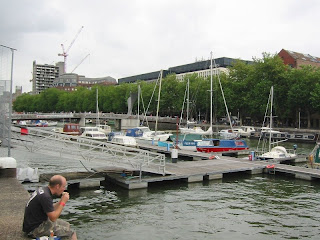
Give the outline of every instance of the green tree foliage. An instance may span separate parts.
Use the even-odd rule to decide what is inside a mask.
[[[283,64],[282,60],[276,55],[263,53],[261,59],[255,57],[252,64],[247,64],[241,61],[237,61],[229,69],[229,74],[220,74],[220,80],[229,110],[233,116],[239,113],[241,118],[249,117],[256,121],[262,121],[265,111],[271,86],[274,86],[274,112],[278,116],[277,121],[281,123],[294,124],[297,120],[298,112],[310,119],[311,114],[320,112],[320,69],[308,66],[298,69],[293,69]],[[137,93],[139,84],[141,88],[140,114],[147,110],[149,114],[156,114],[158,91],[158,83],[140,81],[136,83],[111,86],[95,86],[90,89],[79,87],[75,92],[66,92],[51,88],[38,95],[23,94],[16,99],[13,106],[15,111],[22,112],[96,112],[96,88],[99,92],[99,110],[104,112],[127,113],[127,100],[131,93]],[[197,118],[199,113],[208,121],[210,117],[210,77],[206,78],[199,77],[195,74],[186,75],[181,82],[177,80],[175,74],[171,74],[163,78],[160,105],[160,116],[180,116],[184,100],[187,78],[190,82],[190,118]],[[226,111],[217,77],[213,76],[214,113],[216,118],[226,116]],[[137,111],[137,102],[134,103],[133,112]]]

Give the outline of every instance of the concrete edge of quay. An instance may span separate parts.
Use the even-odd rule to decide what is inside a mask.
[[[22,185],[15,176],[13,177],[8,176],[5,174],[3,174],[3,169],[0,169],[0,184],[1,188],[0,201],[1,210],[0,225],[0,239],[13,239],[17,240],[30,239],[22,232],[22,226],[25,206],[30,196],[26,189]]]

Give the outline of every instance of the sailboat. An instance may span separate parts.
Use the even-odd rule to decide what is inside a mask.
[[[267,109],[268,111],[268,105],[270,101],[270,122],[269,133],[268,152],[265,152],[260,155],[257,156],[258,159],[263,160],[293,160],[297,158],[297,156],[294,149],[290,153],[285,147],[281,146],[279,146],[271,147],[274,145],[287,140],[287,139],[279,141],[273,142],[272,141],[272,136],[273,116],[273,85],[270,90],[269,100],[267,105]],[[258,145],[259,147],[260,140],[259,138],[259,142]],[[257,147],[257,152],[259,152],[258,149]],[[267,111],[266,112],[267,115]]]
[[[160,79],[159,84],[158,97],[157,106],[156,117],[155,130],[153,134],[152,135],[152,141],[165,141],[169,139],[169,137],[173,134],[165,133],[162,131],[158,131],[158,120],[159,114],[160,102],[161,86],[163,74],[163,70],[161,70],[160,73]]]
[[[98,93],[98,87],[96,90],[96,127],[99,129],[97,130],[107,135],[108,134],[111,132],[111,127],[109,125],[105,124],[100,124],[99,114],[99,110]]]
[[[183,134],[190,134],[205,135],[209,135],[212,133],[212,129],[209,128],[207,131],[204,131],[201,127],[197,126],[191,126],[195,124],[195,122],[193,122],[189,121],[189,106],[190,100],[189,95],[190,85],[189,80],[188,78],[187,82],[185,94],[184,101],[181,113],[179,128],[180,133]],[[184,103],[186,102],[187,107],[186,108],[186,119],[187,123],[186,127],[182,127],[181,124],[184,107]]]
[[[228,139],[213,139],[211,134],[211,139],[205,139],[201,141],[197,142],[196,149],[200,152],[225,152],[230,151],[237,152],[242,151],[250,149],[244,140]],[[212,130],[213,116],[212,102],[213,96],[213,64],[212,51],[211,53],[211,74],[210,95],[210,127]],[[219,76],[219,73],[218,75],[219,83],[223,98],[226,109],[230,124],[232,130],[232,126],[229,113],[223,91]],[[215,61],[214,63],[215,67],[216,67]]]
[[[163,74],[163,70],[161,70],[160,73],[159,81],[158,100],[156,114],[156,116],[155,131],[150,130],[150,128],[146,126],[137,126],[136,128],[128,129],[126,136],[130,136],[134,137],[139,140],[146,141],[167,141],[170,137],[173,134],[166,133],[162,131],[158,131],[157,126],[158,128],[158,117],[160,104],[161,86],[162,78]],[[138,95],[140,95],[140,87],[139,85],[138,91]],[[138,119],[139,117],[139,101],[138,103]],[[157,84],[156,82],[154,90],[155,91]],[[138,100],[140,100],[140,96],[138,96]]]
[[[96,126],[84,127],[80,127],[81,137],[94,140],[107,140],[107,137],[105,133],[99,130],[98,125],[99,127],[99,117],[98,98],[98,89],[96,89]],[[78,141],[82,141],[80,138]]]

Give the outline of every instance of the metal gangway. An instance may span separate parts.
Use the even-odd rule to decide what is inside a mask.
[[[111,165],[114,167],[125,168],[129,168],[140,172],[140,180],[143,171],[148,172],[165,175],[165,156],[166,155],[137,148],[123,146],[103,141],[94,140],[79,136],[74,136],[55,132],[37,128],[20,128],[12,126],[11,129],[12,133],[11,142],[18,145],[23,146],[30,152],[34,152],[42,150],[55,152],[60,154],[60,157],[71,157],[74,159],[85,160],[90,162],[96,160],[105,162],[106,166]]]

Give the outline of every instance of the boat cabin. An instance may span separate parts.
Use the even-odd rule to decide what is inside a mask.
[[[79,124],[71,123],[66,123],[63,128],[63,133],[69,134],[80,135],[80,126]]]
[[[80,130],[81,134],[85,132],[99,132],[99,129],[96,127],[80,127]]]
[[[137,128],[128,129],[126,135],[126,136],[137,137],[141,137],[145,135],[149,135],[148,136],[152,134],[152,131],[148,128],[150,127],[135,127]]]
[[[105,134],[101,132],[95,131],[86,131],[80,136],[95,140],[107,140],[107,138]]]

